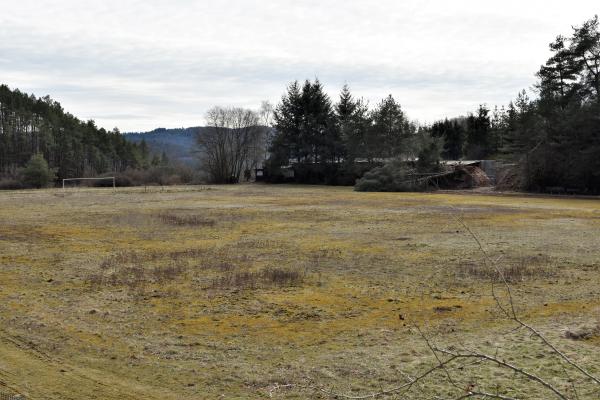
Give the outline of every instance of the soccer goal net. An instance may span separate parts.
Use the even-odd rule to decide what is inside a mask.
[[[67,178],[62,180],[62,189],[66,189],[68,181],[69,182],[75,182],[94,181],[112,181],[112,184],[113,190],[116,190],[116,182],[115,177],[102,177],[100,178]]]

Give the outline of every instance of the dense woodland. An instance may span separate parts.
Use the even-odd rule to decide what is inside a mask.
[[[278,180],[278,169],[291,163],[295,165],[296,179],[303,182],[338,184],[353,184],[355,179],[367,170],[374,167],[391,158],[417,158],[423,149],[419,144],[427,140],[428,131],[410,122],[399,104],[391,95],[383,99],[374,109],[370,110],[364,100],[353,97],[348,86],[343,88],[338,102],[334,104],[324,91],[322,84],[317,80],[313,82],[307,81],[301,86],[297,81],[291,84],[274,113],[275,129],[277,133],[272,142],[268,170],[272,180]]]
[[[1,84],[0,89],[0,175],[5,181],[18,180],[19,171],[27,165],[34,155],[41,154],[58,178],[94,176],[107,172],[123,171],[129,168],[137,168],[148,162],[150,155],[146,146],[134,144],[125,140],[118,130],[109,131],[97,128],[93,121],[84,122],[64,111],[60,104],[49,97],[37,98]]]
[[[396,100],[390,95],[371,109],[364,101],[353,96],[348,87],[344,87],[337,103],[333,104],[319,81],[290,84],[275,112],[275,128],[278,133],[273,140],[269,168],[272,179],[277,181],[280,168],[294,162],[300,180],[330,183],[345,183],[363,172],[356,160],[373,166],[386,160],[419,160],[423,170],[435,168],[438,159],[496,159],[515,164],[513,171],[515,188],[542,191],[550,187],[568,187],[580,193],[600,193],[600,34],[598,18],[596,17],[573,29],[571,37],[558,36],[550,45],[552,56],[537,72],[538,81],[533,88],[537,96],[532,100],[524,90],[516,99],[505,107],[491,109],[484,104],[468,116],[438,121],[429,126],[417,126],[409,120]]]

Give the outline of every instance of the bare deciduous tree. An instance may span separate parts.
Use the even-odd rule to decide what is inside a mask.
[[[198,136],[198,142],[204,167],[214,183],[233,183],[238,182],[243,171],[251,166],[253,150],[261,140],[263,133],[258,114],[252,110],[235,107],[214,107],[206,113],[206,119],[209,129]]]
[[[271,103],[267,101],[262,101],[261,106],[257,113],[259,121],[261,132],[256,142],[252,148],[250,158],[248,165],[250,169],[256,168],[263,164],[267,159],[272,138],[273,133],[272,122],[274,109]]]

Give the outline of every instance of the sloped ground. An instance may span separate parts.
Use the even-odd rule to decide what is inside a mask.
[[[33,399],[96,399],[315,398],[327,396],[313,388],[325,388],[348,394],[362,394],[397,385],[435,364],[426,346],[411,326],[415,323],[442,345],[462,344],[502,355],[547,377],[558,385],[567,385],[562,367],[523,332],[510,331],[512,326],[498,315],[490,289],[495,272],[484,265],[479,248],[458,220],[464,221],[484,244],[487,251],[510,275],[519,314],[547,334],[562,350],[597,374],[600,370],[599,339],[593,335],[580,342],[565,338],[564,331],[596,324],[600,314],[599,200],[480,195],[355,193],[346,188],[242,185],[226,187],[103,190],[2,192],[0,200],[0,386]],[[468,379],[508,386],[516,397],[547,399],[547,394],[512,376],[483,367]],[[414,398],[451,395],[438,374],[424,385],[415,387],[407,396]],[[581,399],[598,397],[597,388],[574,375]]]

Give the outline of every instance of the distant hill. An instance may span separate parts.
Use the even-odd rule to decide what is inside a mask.
[[[133,144],[138,144],[145,140],[150,152],[160,156],[164,150],[170,161],[177,161],[192,166],[198,165],[199,155],[197,152],[197,136],[202,134],[207,131],[210,127],[190,127],[188,128],[176,128],[172,129],[162,128],[158,128],[148,132],[133,132],[123,133],[123,137],[129,142]],[[267,136],[268,140],[273,137],[275,130],[267,127],[268,131]]]
[[[160,155],[164,152],[171,161],[177,161],[189,165],[195,165],[198,160],[196,152],[196,136],[208,128],[202,127],[191,127],[189,128],[178,128],[172,129],[160,128],[147,132],[136,132],[124,133],[123,136],[127,141],[134,143],[139,143],[144,139],[151,153]]]

